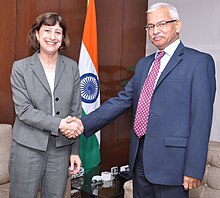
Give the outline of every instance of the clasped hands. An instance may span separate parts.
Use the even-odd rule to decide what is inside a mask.
[[[83,133],[84,129],[83,125],[80,119],[79,119],[75,117],[67,116],[69,117],[65,117],[67,118],[61,120],[59,128],[61,133],[68,138],[69,138],[69,139],[78,137],[79,135]]]

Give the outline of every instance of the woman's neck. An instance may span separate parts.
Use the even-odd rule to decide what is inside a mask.
[[[46,72],[55,72],[56,66],[57,61],[58,53],[52,54],[47,54],[40,52],[39,54],[39,58],[43,67]]]

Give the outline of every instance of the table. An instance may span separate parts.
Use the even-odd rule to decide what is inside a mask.
[[[104,182],[99,182],[95,183],[91,182],[92,177],[95,175],[101,175],[102,170],[103,171],[110,170],[108,169],[104,169],[104,166],[99,166],[92,169],[87,173],[84,174],[84,176],[78,178],[72,179],[71,184],[71,186],[72,198],[79,198],[77,197],[85,198],[89,197],[102,198],[123,198],[124,194],[124,192],[123,185],[125,181],[118,175],[116,175],[114,179],[103,183]]]

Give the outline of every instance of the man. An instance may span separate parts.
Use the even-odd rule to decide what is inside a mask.
[[[204,174],[210,130],[212,121],[213,105],[216,87],[215,82],[215,71],[213,58],[208,54],[200,52],[190,48],[185,47],[179,39],[179,35],[182,25],[176,8],[168,4],[162,3],[158,3],[151,6],[147,13],[147,29],[149,40],[159,49],[156,53],[142,59],[137,63],[134,76],[128,83],[123,90],[114,97],[105,102],[102,106],[82,119],[84,127],[84,135],[88,137],[112,121],[132,105],[135,113],[134,121],[134,125],[131,136],[129,164],[131,172],[133,176],[133,190],[135,198],[184,198],[188,197],[188,190],[199,186]],[[155,57],[160,56],[160,59]]]

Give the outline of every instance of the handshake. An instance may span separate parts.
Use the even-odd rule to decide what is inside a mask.
[[[70,139],[71,138],[75,138],[79,136],[79,135],[83,133],[84,129],[84,127],[80,119],[79,119],[75,117],[67,116],[69,117],[65,117],[67,118],[61,120],[59,127],[60,131],[62,134],[63,135]]]

